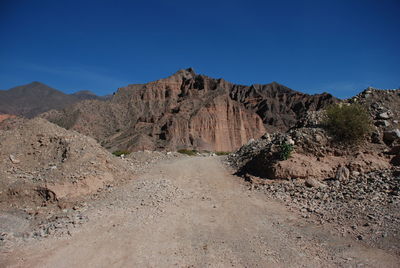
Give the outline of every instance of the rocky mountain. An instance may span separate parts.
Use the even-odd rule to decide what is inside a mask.
[[[31,82],[33,83],[12,88],[8,90],[0,90],[0,114],[12,114],[31,118],[39,114],[52,109],[62,109],[79,101],[87,99],[103,99],[87,91],[82,91],[69,95],[48,86],[39,82]]]
[[[238,85],[228,82],[223,79],[216,79],[197,74],[190,68],[185,70],[181,70],[170,77],[145,84],[135,84],[120,88],[109,101],[101,102],[97,100],[89,100],[78,103],[61,111],[51,111],[42,115],[50,121],[68,129],[73,129],[97,139],[107,148],[111,150],[123,149],[133,151],[147,149],[164,149],[173,150],[183,148],[190,148],[217,151],[231,151],[238,148],[252,138],[258,138],[267,131],[272,132],[279,130],[286,130],[295,124],[307,111],[317,110],[337,100],[331,95],[326,93],[317,95],[309,95],[292,90],[275,82],[265,85],[254,85],[250,86]]]

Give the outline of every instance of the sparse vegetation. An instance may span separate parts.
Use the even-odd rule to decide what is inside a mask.
[[[197,150],[185,149],[182,149],[178,150],[178,153],[185,154],[191,156],[197,155],[198,153],[198,151]]]
[[[330,134],[334,137],[337,142],[348,144],[352,144],[357,143],[365,139],[366,135],[371,131],[372,127],[371,119],[369,114],[366,108],[359,104],[354,103],[349,105],[337,104],[331,106],[327,108],[323,124]]]
[[[293,153],[293,149],[294,149],[292,144],[284,143],[280,145],[280,150],[279,155],[281,160],[288,160],[286,159],[290,158],[292,151]]]
[[[119,156],[123,155],[127,155],[131,152],[120,150],[116,150],[118,151],[114,151],[112,154],[119,157]]]
[[[219,156],[228,155],[230,154],[230,152],[218,151],[214,153]]]

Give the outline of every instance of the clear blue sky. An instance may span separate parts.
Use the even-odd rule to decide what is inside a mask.
[[[88,89],[100,94],[106,94],[128,84],[148,82],[165,77],[182,68],[192,67],[199,73],[241,84],[266,83],[276,81],[294,89],[309,93],[327,91],[339,97],[351,96],[368,86],[383,88],[400,88],[400,0],[378,0],[252,1],[196,1],[164,0],[131,1],[19,0],[0,0],[0,88],[5,89],[34,81],[40,81],[66,92]]]

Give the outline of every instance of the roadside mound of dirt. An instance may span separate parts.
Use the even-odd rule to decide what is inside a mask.
[[[140,191],[117,193],[113,189],[125,189],[124,187],[159,162],[187,156],[174,152],[162,152],[146,151],[134,152],[128,155],[114,156],[103,148],[93,139],[73,131],[66,130],[40,118],[29,120],[21,118],[5,120],[0,126],[0,242],[0,246],[9,247],[31,240],[40,240],[46,237],[68,235],[75,229],[89,220],[88,212],[97,201],[110,198],[110,193],[114,193],[114,200],[125,199],[133,193],[136,199],[135,205],[145,202],[139,198],[150,191],[159,199],[152,198],[151,202],[160,203],[163,192],[171,187],[163,181],[155,183],[142,181],[144,193]]]
[[[130,167],[120,159],[114,156],[104,149],[93,139],[72,131],[66,130],[40,118],[29,120],[23,119],[7,120],[7,124],[2,126],[0,133],[0,176],[1,180],[0,207],[33,207],[46,203],[57,203],[69,200],[95,192],[116,180],[127,178]]]

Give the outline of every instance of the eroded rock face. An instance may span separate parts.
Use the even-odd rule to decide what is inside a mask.
[[[112,99],[106,102],[95,100],[81,102],[61,112],[53,111],[41,115],[49,120],[68,129],[73,129],[97,139],[108,149],[113,150],[121,149],[134,151],[147,149],[151,150],[160,149],[176,150],[182,148],[189,148],[214,151],[231,151],[235,150],[252,138],[258,138],[267,131],[285,130],[292,126],[309,110],[317,110],[337,100],[330,95],[326,94],[312,96],[294,91],[277,83],[249,86],[235,85],[222,79],[216,79],[196,74],[191,68],[178,72],[170,77],[146,84],[132,85],[119,89],[115,94]]]

